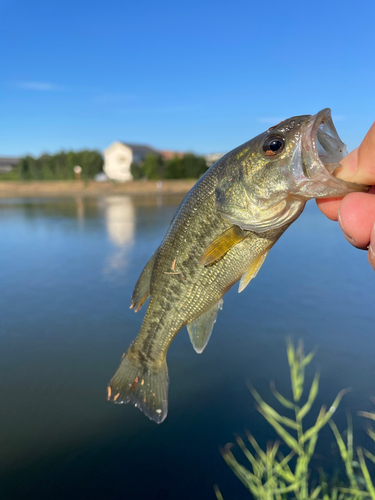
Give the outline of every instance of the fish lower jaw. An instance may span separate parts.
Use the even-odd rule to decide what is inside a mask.
[[[298,190],[296,190],[295,195],[307,200],[312,199],[339,197],[343,197],[352,192],[367,192],[370,188],[364,185],[347,182],[341,179],[335,177],[327,171],[322,171],[318,174],[302,183],[298,186]]]

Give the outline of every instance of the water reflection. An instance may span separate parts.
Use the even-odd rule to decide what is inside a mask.
[[[80,223],[80,225],[82,225],[85,217],[85,207],[84,202],[82,197],[77,197],[75,198],[76,206],[76,210],[77,218]]]
[[[108,275],[114,272],[118,272],[125,269],[128,263],[127,258],[128,252],[134,243],[135,221],[135,210],[132,197],[127,196],[118,196],[114,197],[108,197],[102,200],[105,214],[106,229],[110,240],[114,246],[114,250],[107,258],[106,263],[103,269],[103,273]]]
[[[318,345],[317,362],[321,372],[322,383],[315,404],[317,409],[334,399],[340,389],[351,386],[354,390],[345,396],[335,416],[335,422],[341,430],[347,426],[345,409],[351,410],[357,444],[367,447],[358,410],[372,410],[368,396],[375,394],[374,298],[375,283],[365,255],[345,243],[338,226],[323,218],[312,202],[272,250],[254,283],[239,295],[236,287],[228,293],[211,341],[202,355],[197,356],[190,344],[186,329],[176,336],[169,355],[170,384],[170,414],[161,427],[152,424],[133,407],[109,404],[105,399],[106,385],[118,364],[121,353],[138,333],[145,312],[135,313],[128,308],[128,300],[142,267],[160,242],[182,197],[163,197],[159,209],[157,197],[122,197],[0,200],[0,402],[0,498],[16,500],[81,500],[158,499],[201,500],[213,498],[212,485],[219,482],[225,498],[245,498],[246,492],[233,477],[217,450],[219,446],[231,440],[234,432],[249,428],[262,445],[275,438],[256,410],[245,383],[249,378],[262,396],[271,397],[268,380],[276,380],[278,389],[285,395],[290,388],[285,350],[285,335],[304,338],[307,352]],[[332,465],[329,429],[326,440],[318,442],[322,465]],[[312,381],[313,369],[306,375]]]

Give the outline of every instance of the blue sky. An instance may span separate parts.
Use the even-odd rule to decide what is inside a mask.
[[[1,35],[0,126],[0,156],[30,153],[34,155],[66,149],[94,148],[102,150],[115,140],[150,144],[157,148],[199,152],[228,151],[284,118],[295,115],[314,113],[325,107],[331,107],[338,132],[351,150],[358,144],[375,118],[375,39],[374,35],[375,1],[369,1],[242,1],[138,1],[56,0],[0,0]]]

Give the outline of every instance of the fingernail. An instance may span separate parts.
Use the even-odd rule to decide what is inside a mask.
[[[346,233],[341,222],[340,209],[338,211],[338,220],[340,227],[343,232],[344,236],[347,240],[350,243],[355,246],[356,246],[356,241]]]
[[[370,240],[369,251],[370,252],[375,256],[375,223],[372,229]]]
[[[348,235],[348,234],[343,231],[344,236],[347,240],[350,243],[354,246],[356,246],[356,244],[355,240]]]
[[[368,260],[370,264],[373,268],[375,271],[375,223],[372,229],[370,243],[368,250]]]

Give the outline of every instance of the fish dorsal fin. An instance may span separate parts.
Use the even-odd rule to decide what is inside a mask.
[[[148,262],[144,268],[135,286],[131,299],[131,304],[130,308],[134,308],[136,313],[140,309],[150,294],[150,284],[156,253],[155,253]]]
[[[208,342],[212,332],[215,323],[217,318],[218,311],[222,309],[223,300],[221,299],[216,303],[207,311],[201,315],[192,322],[186,325],[189,333],[190,339],[194,348],[197,353],[202,353]]]
[[[242,292],[253,278],[255,278],[265,259],[268,254],[269,250],[266,250],[265,252],[261,254],[252,261],[243,275],[240,281],[239,286],[238,293]]]
[[[201,265],[208,266],[215,263],[221,259],[229,250],[232,247],[243,240],[246,236],[243,230],[237,225],[233,225],[216,238],[210,244],[205,250],[201,257],[199,262]]]

